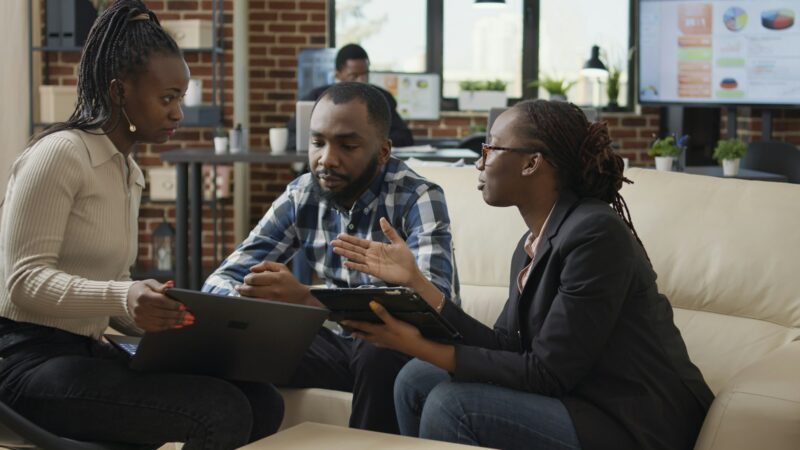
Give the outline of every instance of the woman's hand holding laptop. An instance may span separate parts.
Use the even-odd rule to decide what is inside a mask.
[[[164,295],[164,290],[173,286],[172,280],[162,284],[154,280],[145,280],[134,283],[130,288],[127,295],[127,308],[136,325],[147,332],[160,331],[188,326],[194,324],[195,318],[182,303],[173,300]]]
[[[245,276],[241,285],[236,286],[236,291],[243,296],[311,306],[322,307],[321,303],[310,294],[309,288],[298,281],[285,264],[269,261],[264,261],[249,268],[251,273]]]

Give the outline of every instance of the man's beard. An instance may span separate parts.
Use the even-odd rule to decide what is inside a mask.
[[[379,163],[379,155],[375,154],[360,175],[354,180],[345,175],[329,169],[321,168],[312,173],[312,178],[319,189],[321,197],[337,205],[349,208],[357,198],[371,183],[376,173]],[[337,192],[326,189],[321,183],[319,178],[324,175],[330,175],[335,176],[341,179],[346,183],[343,189]]]

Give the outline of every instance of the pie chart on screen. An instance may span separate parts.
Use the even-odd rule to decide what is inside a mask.
[[[775,10],[771,10],[763,11],[761,15],[762,24],[765,28],[773,30],[782,30],[787,29],[793,26],[795,19],[795,12],[789,9],[777,9]]]
[[[725,25],[728,30],[733,31],[738,31],[742,30],[745,26],[747,22],[748,17],[746,11],[739,7],[734,6],[727,9],[723,16],[723,20]]]

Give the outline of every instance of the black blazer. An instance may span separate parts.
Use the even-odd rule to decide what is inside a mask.
[[[392,94],[384,89],[374,86],[384,95],[391,111],[391,121],[389,133],[389,137],[392,141],[393,147],[410,146],[414,144],[413,135],[406,124],[396,111],[397,103]],[[287,122],[288,134],[287,148],[291,149],[296,149],[296,117],[292,116]],[[313,89],[305,96],[300,100],[313,101],[317,101],[324,91],[332,85],[318,87]]]
[[[518,291],[516,279],[520,271],[530,260],[523,248],[524,235],[512,259],[509,298],[492,330],[448,303],[441,313],[460,330],[465,339],[456,348],[456,369],[452,377],[457,381],[483,382],[560,398],[570,413],[583,449],[691,449],[713,397],[700,372],[690,360],[680,333],[673,323],[672,309],[665,296],[658,294],[655,274],[643,250],[622,220],[608,205],[593,199],[580,199],[572,192],[564,192],[557,201],[539,244],[531,272],[522,292]]]

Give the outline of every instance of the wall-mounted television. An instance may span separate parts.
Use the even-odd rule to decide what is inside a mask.
[[[682,104],[800,106],[800,0],[640,0],[638,11],[638,31],[639,101],[644,104]]]

